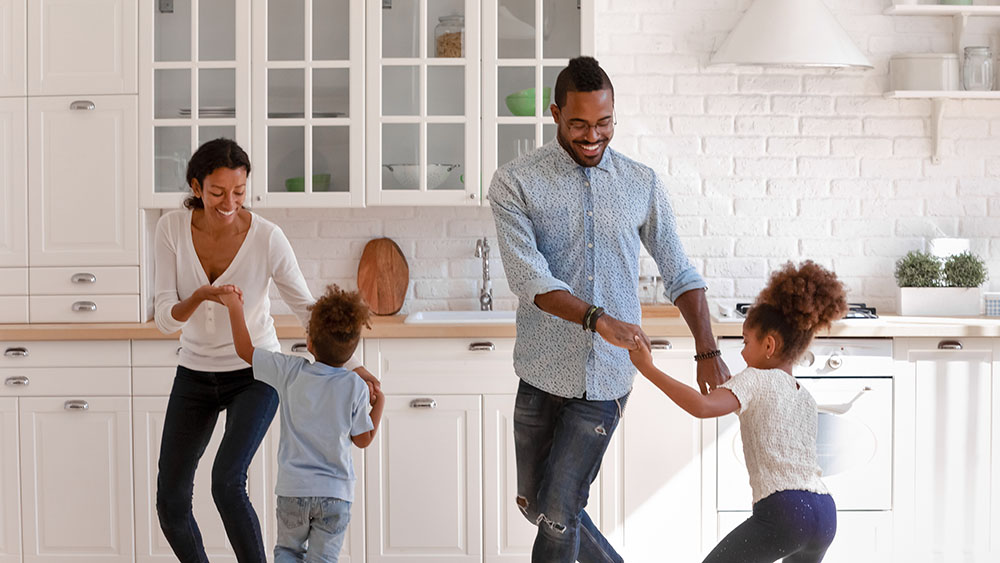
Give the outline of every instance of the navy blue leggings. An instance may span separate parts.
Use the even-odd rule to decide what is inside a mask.
[[[705,559],[703,563],[769,563],[782,559],[787,563],[815,563],[822,560],[836,533],[836,506],[831,496],[796,490],[787,490],[774,493],[754,504],[752,516],[726,536]]]

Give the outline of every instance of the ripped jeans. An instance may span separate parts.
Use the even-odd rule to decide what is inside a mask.
[[[615,400],[599,401],[557,397],[534,387],[521,380],[517,393],[513,421],[517,468],[518,492],[516,502],[525,517],[538,528],[532,552],[532,561],[536,563],[618,563],[624,560],[610,545],[585,510],[591,484],[598,474],[603,456],[623,411],[628,395]]]

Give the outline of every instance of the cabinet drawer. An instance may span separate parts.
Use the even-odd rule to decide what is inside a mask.
[[[516,393],[517,380],[513,368],[513,355],[514,339],[506,338],[464,339],[389,339],[367,340],[365,347],[365,366],[383,382],[383,391],[387,393],[419,393],[434,392],[457,393]]]
[[[178,364],[180,345],[179,340],[135,340],[131,341],[132,361],[132,366],[153,367],[176,367]]]
[[[29,296],[30,320],[33,323],[82,323],[105,322],[140,322],[139,314],[140,308],[139,295],[72,295],[50,296]]]
[[[20,296],[27,295],[28,291],[28,270],[25,268],[0,268],[0,295],[9,295]]]
[[[98,367],[64,368],[47,367],[45,368],[0,369],[0,379],[3,383],[0,387],[0,396],[91,396],[128,396],[131,392],[130,369],[126,367]]]
[[[130,365],[129,352],[129,341],[34,341],[28,342],[0,341],[0,370],[43,367],[96,367],[113,366],[126,368]]]
[[[139,294],[139,267],[87,267],[31,268],[30,277],[30,294],[35,295],[90,295]]]
[[[132,381],[133,395],[138,396],[169,396],[177,368],[176,363],[170,367],[166,366],[156,367],[148,366],[132,368]]]
[[[19,324],[28,322],[28,296],[0,296],[0,324]]]

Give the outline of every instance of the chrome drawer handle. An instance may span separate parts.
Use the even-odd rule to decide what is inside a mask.
[[[291,352],[296,353],[308,353],[308,347],[306,343],[296,343],[291,346]]]
[[[962,350],[963,348],[961,341],[951,340],[947,340],[939,342],[938,349],[943,350]]]
[[[669,340],[661,339],[652,339],[651,342],[651,350],[672,350],[672,344]]]
[[[92,101],[86,100],[78,100],[70,103],[70,110],[96,110],[96,105]]]
[[[24,376],[14,376],[6,378],[5,383],[6,386],[29,386],[29,381],[28,377]]]
[[[420,399],[415,399],[410,402],[410,408],[427,409],[432,409],[436,408],[436,401],[431,398],[418,398]]]
[[[83,400],[69,400],[64,403],[65,410],[76,411],[84,411],[89,409],[89,405],[87,401]]]
[[[93,284],[97,282],[97,279],[95,275],[91,273],[75,273],[71,278],[72,283],[79,284]]]
[[[89,301],[80,301],[73,303],[72,308],[73,312],[92,312],[97,311],[97,306],[95,302]]]
[[[4,357],[28,357],[29,353],[28,349],[24,347],[12,347],[6,349],[4,353]]]
[[[471,351],[495,351],[496,348],[493,342],[474,342],[470,344],[468,349]]]

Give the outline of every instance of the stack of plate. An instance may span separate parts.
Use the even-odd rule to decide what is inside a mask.
[[[211,106],[204,106],[199,109],[199,116],[202,118],[234,118],[236,115],[236,111],[234,107]],[[179,115],[183,117],[191,117],[191,108],[179,108]]]

